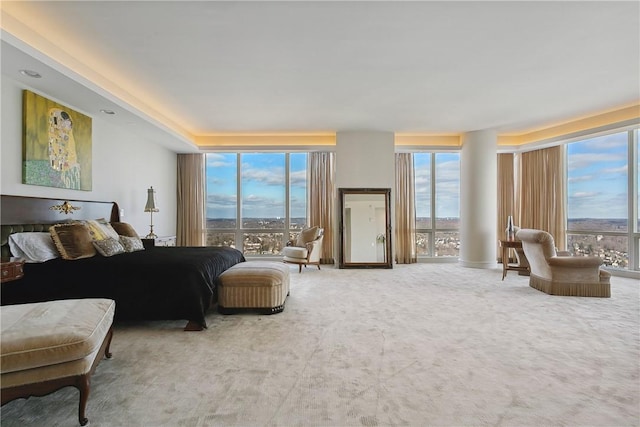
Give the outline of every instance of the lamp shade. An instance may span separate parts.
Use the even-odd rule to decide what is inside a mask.
[[[156,204],[155,195],[155,191],[152,186],[146,191],[148,192],[147,197],[147,201],[144,210],[144,212],[158,212],[159,210]]]

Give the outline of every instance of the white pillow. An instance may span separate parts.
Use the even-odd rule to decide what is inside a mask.
[[[51,259],[58,258],[60,255],[55,245],[49,232],[24,232],[11,234],[8,239],[10,249],[13,256],[24,259],[28,263],[38,263],[47,261]]]

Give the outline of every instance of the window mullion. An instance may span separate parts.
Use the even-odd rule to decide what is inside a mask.
[[[236,156],[237,156],[236,163],[237,164],[236,171],[236,233],[235,231],[236,239],[236,248],[242,251],[244,250],[244,244],[242,230],[242,216],[241,212],[242,206],[241,179],[241,174],[242,160],[241,153],[237,153]]]
[[[637,148],[637,130],[629,130],[628,133],[628,191],[628,234],[629,266],[629,270],[640,270],[640,259],[639,255],[640,247],[640,238],[637,236],[640,231],[638,228],[638,193],[640,190],[637,188],[638,184],[638,155]]]
[[[431,202],[430,206],[431,226],[431,235],[429,240],[430,248],[430,253],[432,257],[436,257],[436,244],[435,240],[436,230],[436,153],[432,151],[430,158],[430,169],[431,178],[430,182]]]
[[[283,234],[283,238],[282,247],[284,247],[289,239],[290,231],[290,188],[291,183],[290,174],[290,153],[285,153],[285,218]]]

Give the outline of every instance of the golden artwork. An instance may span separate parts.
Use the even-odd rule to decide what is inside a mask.
[[[60,205],[55,205],[50,207],[49,209],[52,210],[56,210],[60,212],[61,213],[67,214],[71,214],[74,212],[73,211],[81,209],[80,207],[76,207],[72,205],[67,201],[66,201]]]
[[[88,191],[92,189],[92,125],[91,118],[62,105],[24,89],[23,99],[23,183],[44,186]]]

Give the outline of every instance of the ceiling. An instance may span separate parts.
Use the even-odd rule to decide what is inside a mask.
[[[91,113],[107,107],[118,113],[108,119],[137,128],[154,138],[179,141],[176,151],[193,148],[196,136],[226,133],[299,133],[361,130],[441,134],[493,129],[502,134],[518,134],[632,105],[640,100],[640,1],[623,2],[423,1],[255,1],[92,1],[18,2],[2,1],[2,73]],[[40,79],[29,79],[16,73],[21,68],[33,68],[44,76]]]

